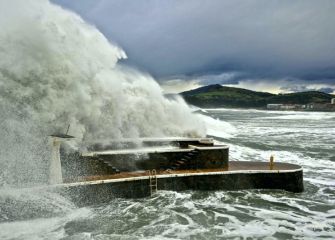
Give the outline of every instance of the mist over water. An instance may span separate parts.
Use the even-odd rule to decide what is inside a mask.
[[[84,147],[88,142],[109,139],[174,136],[205,136],[205,126],[180,97],[172,100],[165,98],[160,87],[151,76],[118,64],[118,60],[126,57],[124,51],[114,44],[110,43],[95,27],[87,24],[77,15],[52,4],[46,0],[18,0],[10,1],[0,0],[0,7],[0,135],[0,144],[1,148],[0,163],[1,172],[0,177],[2,184],[15,184],[25,182],[43,182],[50,156],[47,136],[56,132],[65,132],[68,124],[72,125],[69,133],[77,138],[71,143],[77,147]]]

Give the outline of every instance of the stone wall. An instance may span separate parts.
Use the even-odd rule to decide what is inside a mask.
[[[303,191],[303,173],[301,169],[300,170],[287,172],[260,172],[254,173],[244,172],[246,173],[223,172],[216,174],[190,175],[180,176],[159,177],[157,182],[158,190],[170,190],[174,191],[197,190],[203,191],[226,190],[259,189],[273,189],[284,190],[298,193]],[[118,181],[99,181],[94,184],[91,183],[79,184],[59,185],[56,190],[67,197],[69,197],[76,203],[81,206],[86,205],[107,202],[111,199],[120,197],[125,198],[140,198],[150,196],[149,180],[147,178],[143,179],[134,179],[130,180]]]
[[[226,169],[228,168],[229,158],[229,149],[228,147],[226,148],[198,148],[199,152],[198,156],[195,158],[197,169]]]

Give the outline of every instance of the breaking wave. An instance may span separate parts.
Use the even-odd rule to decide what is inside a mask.
[[[76,136],[76,142],[71,144],[83,147],[88,142],[99,139],[176,136],[205,136],[205,126],[181,98],[168,99],[164,97],[162,90],[156,81],[149,75],[121,65],[118,61],[126,57],[125,52],[116,45],[111,43],[94,27],[84,22],[79,16],[45,0],[16,0],[10,1],[0,0],[0,115],[0,144],[1,148],[0,165],[1,171],[0,182],[14,184],[18,182],[37,181],[44,179],[49,157],[47,136],[55,132],[65,132],[67,125],[71,125],[69,134]]]
[[[87,24],[78,16],[44,0],[20,0],[8,1],[0,0],[0,147],[0,239],[174,239],[257,238],[272,239],[307,238],[334,238],[335,227],[334,154],[333,145],[334,122],[325,115],[312,114],[322,118],[317,122],[304,114],[305,121],[303,125],[300,116],[278,117],[278,113],[255,110],[213,110],[205,112],[207,116],[196,114],[180,99],[166,99],[157,83],[150,76],[120,65],[117,60],[127,57],[120,48],[110,43],[97,29]],[[156,136],[205,136],[205,125],[209,128],[208,133],[230,143],[231,157],[240,160],[265,161],[273,153],[279,161],[301,164],[304,168],[305,192],[300,194],[263,190],[227,192],[212,192],[190,191],[180,193],[162,190],[154,198],[138,199],[112,199],[109,204],[87,208],[78,208],[60,194],[43,189],[15,189],[8,186],[28,182],[43,181],[48,163],[47,135],[58,131],[62,132],[71,123],[70,134],[75,135],[78,148],[95,139]],[[224,123],[220,118],[231,119]]]
[[[236,134],[237,130],[234,126],[227,122],[219,119],[216,119],[206,115],[200,115],[199,113],[199,117],[205,122],[207,130],[207,135],[220,138],[230,138],[234,136]]]

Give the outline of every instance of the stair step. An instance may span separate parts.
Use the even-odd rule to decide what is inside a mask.
[[[107,161],[103,161],[103,163],[110,167],[112,167],[111,163],[110,163]]]

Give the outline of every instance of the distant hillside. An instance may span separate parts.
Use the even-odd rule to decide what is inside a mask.
[[[281,94],[277,94],[279,95],[263,92],[258,92],[240,88],[222,86],[217,84],[202,87],[192,90],[180,93],[187,102],[193,105],[201,107],[226,107],[249,108],[264,108],[267,104],[271,103],[294,104],[321,103],[327,103],[331,101],[335,96],[321,92],[315,91],[301,92],[297,93]]]

